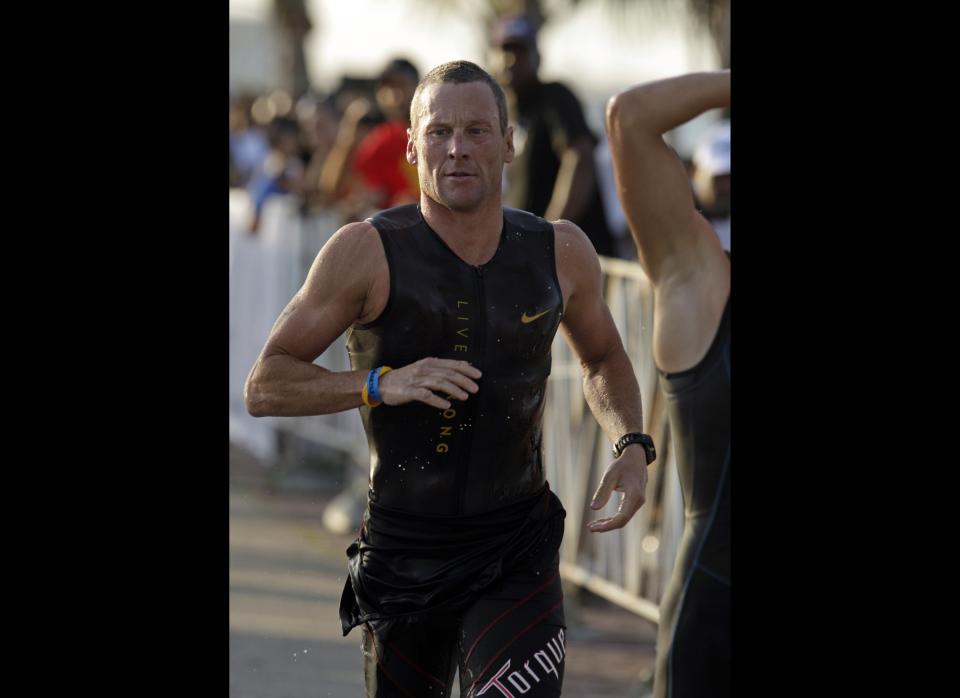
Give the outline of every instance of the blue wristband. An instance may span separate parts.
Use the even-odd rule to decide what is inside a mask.
[[[367,382],[367,392],[371,401],[378,402],[382,402],[382,398],[379,393],[379,376],[380,372],[379,367],[373,369],[368,373]]]

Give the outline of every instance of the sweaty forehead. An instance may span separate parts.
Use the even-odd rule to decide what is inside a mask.
[[[421,124],[431,121],[442,121],[452,123],[472,121],[484,121],[494,124],[499,122],[499,116],[496,101],[489,86],[482,82],[471,82],[469,83],[437,83],[426,86],[419,97],[418,118]]]

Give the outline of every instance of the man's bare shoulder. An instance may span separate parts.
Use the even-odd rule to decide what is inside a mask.
[[[555,253],[557,272],[566,307],[574,294],[583,295],[590,295],[596,292],[601,274],[599,259],[593,246],[586,234],[579,226],[567,220],[561,219],[553,222]]]
[[[383,250],[376,228],[368,221],[347,223],[336,231],[322,247],[312,265],[305,287],[308,293],[319,292],[323,297],[331,294],[338,295],[338,290],[349,290],[354,293],[365,294],[380,270],[379,266],[381,262],[385,263]]]
[[[339,258],[347,259],[360,258],[376,249],[380,246],[379,235],[376,229],[368,220],[349,223],[337,230],[324,246],[321,252],[332,254]]]
[[[597,259],[596,251],[586,234],[579,226],[568,220],[560,219],[553,222],[558,261],[566,263],[581,263]]]

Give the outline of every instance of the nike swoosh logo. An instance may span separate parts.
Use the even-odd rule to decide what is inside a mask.
[[[541,317],[549,312],[549,309],[544,311],[533,316],[529,316],[524,312],[521,317],[521,321],[523,324],[527,324]]]

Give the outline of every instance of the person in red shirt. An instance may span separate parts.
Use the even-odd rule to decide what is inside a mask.
[[[406,59],[399,58],[391,61],[381,73],[376,84],[376,99],[378,110],[387,119],[366,133],[361,127],[362,121],[377,111],[366,99],[361,98],[347,108],[340,126],[337,140],[324,165],[320,178],[320,189],[329,200],[361,200],[361,218],[371,212],[366,209],[383,209],[418,201],[420,192],[416,170],[406,159],[410,106],[419,78],[417,68]]]
[[[409,125],[410,104],[419,79],[417,69],[406,59],[395,59],[390,62],[379,78],[376,91],[377,102],[388,121],[377,126],[358,146],[353,159],[353,165],[367,187],[379,194],[379,204],[385,208],[419,201],[419,188],[416,168],[408,163],[406,158],[407,132]]]

